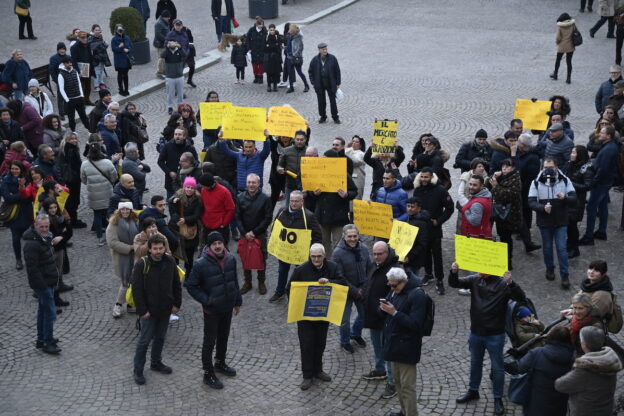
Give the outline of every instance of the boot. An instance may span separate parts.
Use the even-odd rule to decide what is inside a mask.
[[[567,69],[567,74],[566,83],[569,84],[571,83],[571,77],[572,69],[573,68],[569,67]]]
[[[71,285],[65,284],[62,278],[62,276],[59,280],[59,283],[57,289],[58,292],[61,293],[73,290],[74,289],[73,285]]]
[[[564,290],[568,290],[570,287],[569,275],[566,274],[562,274],[561,277],[561,286]]]
[[[268,82],[267,87],[267,92],[272,92],[272,89],[270,84]]]
[[[274,83],[273,86],[273,92],[277,92],[278,90],[277,83]]]
[[[252,277],[251,270],[244,270],[244,283],[240,290],[240,294],[244,294],[248,292],[252,289],[252,282],[251,284]]]
[[[265,295],[267,292],[267,288],[265,284],[265,270],[259,270],[258,273],[258,290],[261,295]]]
[[[258,84],[263,84],[263,75],[259,75],[258,78]]]
[[[69,306],[70,303],[61,299],[58,291],[55,290],[54,293],[54,298],[55,306]]]

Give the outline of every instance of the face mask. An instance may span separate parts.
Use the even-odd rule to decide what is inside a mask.
[[[122,35],[124,34],[124,30],[122,29],[118,29],[117,32],[117,34]]]
[[[555,170],[550,168],[549,169],[545,169],[543,173],[545,177],[554,177],[556,174]]]

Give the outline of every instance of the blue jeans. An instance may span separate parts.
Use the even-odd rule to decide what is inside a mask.
[[[296,65],[289,59],[287,57],[288,76],[288,80],[290,84],[291,89],[296,79],[295,71],[298,73],[303,82],[305,86],[308,86],[307,78],[306,77],[302,70],[302,64]]]
[[[340,340],[341,344],[350,344],[350,336],[361,336],[363,324],[364,305],[362,301],[348,298],[346,302],[343,316],[340,328]],[[350,321],[353,303],[355,304],[358,314],[353,324],[350,329]]]
[[[38,298],[37,329],[37,340],[42,341],[46,344],[53,344],[53,325],[56,319],[56,309],[54,301],[54,291],[53,287],[47,287],[46,289],[34,291]]]
[[[24,97],[24,92],[18,89],[14,89],[16,90],[13,90],[13,95],[15,100],[18,100],[23,101]]]
[[[231,27],[230,18],[227,16],[221,16],[220,15],[219,20],[215,21],[216,31],[218,42],[220,42],[222,38],[222,34],[225,33],[231,34]]]
[[[99,86],[99,85],[103,84],[103,77],[104,65],[105,64],[101,63],[94,66],[95,76],[95,86]]]
[[[107,210],[105,209],[101,209],[103,210],[93,210],[94,214],[94,225],[96,233],[97,238],[99,239],[103,237],[103,223],[104,225]]]
[[[598,185],[591,189],[589,198],[586,209],[587,213],[587,219],[585,237],[593,238],[596,217],[598,214],[599,222],[598,232],[606,233],[606,229],[608,220],[608,212],[609,192],[610,186]]]
[[[553,239],[556,249],[561,275],[568,275],[569,273],[568,267],[567,244],[567,226],[563,226],[559,227],[539,227],[542,238],[543,254],[545,266],[549,269],[555,269],[553,253]]]
[[[484,354],[487,349],[491,363],[494,398],[502,398],[504,389],[503,351],[505,340],[505,333],[497,335],[485,336],[480,336],[471,332],[469,338],[469,347],[471,356],[469,389],[478,392],[482,376]]]
[[[276,289],[276,293],[283,294],[285,291],[286,286],[289,272],[291,264],[286,263],[278,260],[278,281]]]
[[[151,351],[151,364],[159,364],[162,360],[162,351],[165,337],[169,323],[169,314],[167,316],[160,318],[151,317],[145,320],[141,319],[141,329],[139,339],[137,343],[134,361],[134,369],[142,372],[145,365],[147,349],[151,341],[153,340]]]
[[[383,372],[385,370],[388,378],[387,383],[391,386],[395,386],[393,375],[391,361],[384,361],[383,356],[383,330],[370,329],[370,335],[373,346],[375,362],[375,371],[379,372]]]

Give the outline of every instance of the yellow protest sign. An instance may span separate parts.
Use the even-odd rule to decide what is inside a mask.
[[[390,218],[393,218],[392,206],[387,204],[357,200],[353,200],[354,222],[359,229],[361,233],[386,239],[390,238],[393,222]]]
[[[395,251],[399,257],[400,261],[404,260],[406,256],[412,248],[419,231],[419,228],[402,221],[394,220],[392,223],[392,229],[388,243]]]
[[[522,120],[524,129],[541,130],[546,130],[548,125],[549,117],[547,113],[550,111],[552,105],[551,101],[542,101],[538,100],[534,102],[529,99],[517,99],[515,105],[514,118]]]
[[[290,107],[282,106],[284,107],[276,106],[269,109],[267,127],[270,135],[277,136],[294,137],[296,130],[307,130],[306,121],[297,111]]]
[[[56,201],[58,206],[59,212],[63,211],[66,203],[69,196],[69,192],[61,189],[58,196],[56,197]],[[40,209],[39,197],[43,192],[43,186],[38,186],[37,192],[33,206],[34,217],[36,217]]]
[[[200,163],[204,163],[206,156],[207,152],[205,151],[201,151],[199,156],[200,162]]]
[[[372,143],[372,148],[371,150],[373,154],[380,154],[393,155],[395,154],[398,129],[398,122],[389,120],[381,120],[375,121],[374,125]]]
[[[507,243],[499,242],[483,239],[459,235],[455,235],[455,259],[460,268],[465,270],[498,276],[502,276],[508,269],[508,264]]]
[[[348,290],[347,286],[331,283],[322,285],[315,282],[292,282],[290,288],[287,322],[290,323],[302,320],[321,321],[328,321],[340,327],[342,319],[344,311]]]
[[[268,253],[274,256],[283,262],[291,264],[298,265],[308,261],[309,255],[309,250],[312,239],[311,230],[303,229],[293,229],[284,227],[279,218],[274,221],[273,227],[267,247]]]
[[[217,129],[222,123],[222,118],[225,111],[232,107],[232,102],[199,102],[200,112],[200,122],[202,129]]]
[[[347,162],[345,157],[337,158],[302,157],[300,166],[301,178],[303,190],[313,191],[319,189],[324,192],[336,192],[340,189],[347,191]]]
[[[265,141],[266,139],[264,132],[266,128],[266,108],[245,107],[233,106],[223,115],[222,122],[223,139],[231,139]]]

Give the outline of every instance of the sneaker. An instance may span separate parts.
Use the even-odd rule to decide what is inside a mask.
[[[429,282],[433,280],[433,276],[430,274],[425,274],[422,280],[421,284],[422,286],[426,286],[430,283]]]
[[[459,295],[468,296],[472,295],[470,289],[459,289],[458,292]]]
[[[280,88],[284,88],[288,86],[290,84],[287,82],[283,81],[279,83],[278,82],[278,87]]]
[[[270,297],[269,302],[273,303],[281,299],[284,295],[284,293],[281,293],[275,292],[271,298]]]
[[[55,355],[60,353],[62,350],[54,343],[50,343],[52,344],[44,344],[41,350],[46,353],[49,354]]]
[[[554,269],[551,268],[547,268],[545,275],[545,278],[550,281],[551,281],[555,280],[555,276]]]
[[[170,314],[169,320],[169,324],[170,323],[178,322],[180,318],[179,317],[178,315],[174,314]]]
[[[136,308],[134,307],[127,306],[127,310],[126,310],[130,315],[130,313],[135,314],[136,312]]]
[[[304,378],[301,384],[300,385],[300,389],[304,391],[309,389],[312,385],[312,379],[310,378]]]
[[[605,232],[596,231],[595,233],[594,231],[593,237],[594,239],[603,240],[607,241],[607,236]]]
[[[150,368],[153,372],[154,371],[164,374],[171,374],[172,372],[172,368],[168,366],[161,362],[158,363],[152,364],[151,363]]]
[[[355,341],[360,347],[366,347],[367,343],[366,342],[361,336],[351,336],[350,339]]]
[[[392,386],[388,384],[386,384],[384,391],[380,397],[383,399],[390,399],[396,396],[397,394],[397,392],[395,386]]]
[[[99,239],[97,245],[98,247],[102,247],[102,246],[106,245],[106,239],[103,237]]]
[[[121,317],[122,313],[122,305],[118,304],[115,304],[113,308],[112,315],[114,318],[118,318]]]
[[[236,376],[236,371],[234,368],[230,367],[223,361],[215,361],[214,367],[215,371],[216,371],[227,376],[232,377]]]
[[[322,381],[327,382],[331,381],[333,379],[328,374],[323,371],[321,371],[314,376],[314,377]]]
[[[445,294],[445,290],[444,285],[442,281],[438,281],[436,284],[436,290],[438,294],[439,295],[443,295]]]
[[[203,379],[205,384],[214,389],[223,389],[223,385],[221,381],[216,377],[215,373],[206,372],[204,375]]]
[[[133,373],[134,380],[136,384],[140,385],[144,385],[146,381],[145,376],[144,378],[143,371],[141,370],[137,370],[135,369]]]
[[[363,375],[362,378],[366,380],[383,380],[387,379],[387,376],[385,371],[379,372],[375,370],[373,370],[368,373]]]
[[[345,344],[341,344],[341,348],[347,352],[352,354],[354,353],[354,349],[352,345],[349,343]]]

